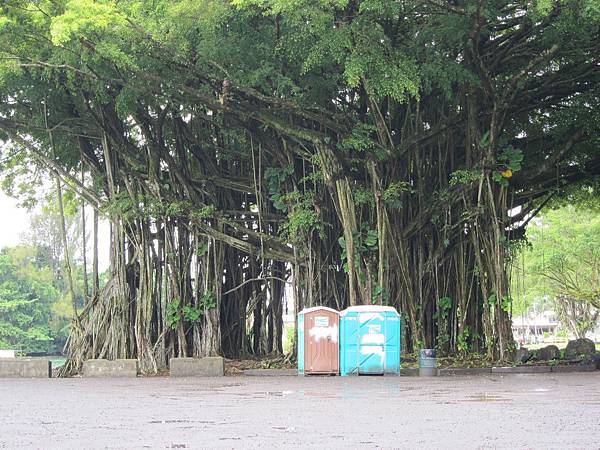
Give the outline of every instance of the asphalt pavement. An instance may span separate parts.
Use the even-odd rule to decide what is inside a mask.
[[[0,449],[107,449],[220,448],[449,448],[600,449],[600,372],[583,373],[470,376],[429,378],[407,377],[234,377],[188,379],[150,378],[122,379],[0,379]]]

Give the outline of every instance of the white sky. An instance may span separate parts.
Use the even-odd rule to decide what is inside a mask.
[[[8,196],[0,189],[0,248],[18,246],[22,241],[21,236],[27,234],[30,229],[30,216],[36,212],[35,210],[29,211],[18,206],[18,201]],[[100,219],[99,226],[99,269],[102,271],[109,267],[109,224],[105,221]],[[91,211],[86,207],[87,233],[89,237],[88,246],[88,267],[91,267],[91,250],[92,228]]]
[[[17,206],[18,201],[9,197],[0,189],[0,248],[15,246],[20,243],[20,235],[29,229],[29,215],[28,211]]]

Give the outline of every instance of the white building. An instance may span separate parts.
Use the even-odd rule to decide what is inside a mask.
[[[512,318],[512,328],[514,339],[520,343],[545,342],[545,336],[550,337],[555,341],[556,335],[560,328],[560,324],[557,319],[556,314],[552,311],[544,311],[536,315],[530,314],[517,316]]]

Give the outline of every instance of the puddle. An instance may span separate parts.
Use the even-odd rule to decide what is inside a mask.
[[[550,390],[551,389],[543,388],[537,388],[533,390],[535,391],[533,392],[549,392]]]
[[[262,391],[252,392],[232,393],[232,395],[239,397],[253,398],[276,397],[282,397],[290,395],[294,393],[294,391],[288,390],[284,390],[282,391]]]
[[[148,422],[151,424],[189,424],[193,423],[208,424],[213,424],[216,422],[212,421],[198,420],[176,419],[172,419],[168,420],[153,420]]]
[[[321,398],[326,399],[337,399],[342,397],[338,394],[332,393],[333,392],[315,391],[298,391],[300,395],[307,397]],[[358,396],[354,396],[352,397],[356,397]]]
[[[468,397],[465,401],[470,402],[511,402],[512,400],[500,396],[494,395],[473,395]]]

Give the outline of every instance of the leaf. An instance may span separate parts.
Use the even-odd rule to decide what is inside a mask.
[[[183,309],[183,316],[186,321],[193,322],[197,322],[203,315],[203,311],[199,308],[197,308],[189,306],[184,306]]]
[[[365,246],[370,249],[372,249],[377,246],[378,238],[377,232],[374,230],[369,230],[366,237],[364,241]]]
[[[208,243],[203,243],[202,245],[198,246],[197,251],[197,256],[200,257],[204,256],[208,251],[209,248]]]
[[[489,139],[490,135],[489,131],[486,131],[482,137],[479,144],[480,148],[487,148],[489,144]]]

